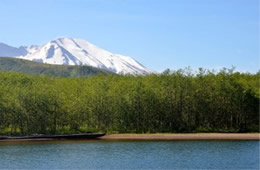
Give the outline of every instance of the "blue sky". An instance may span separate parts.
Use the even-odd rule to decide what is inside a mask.
[[[255,72],[259,70],[259,0],[41,0],[1,0],[0,9],[0,19],[1,23],[0,32],[0,42],[15,46],[36,44],[40,45],[50,40],[65,36],[84,39],[100,47],[112,52],[130,56],[149,68],[159,71],[163,71],[167,68],[174,69],[184,68],[190,66],[195,69],[201,67],[212,69],[218,69],[224,67],[236,66],[236,70],[241,71]]]

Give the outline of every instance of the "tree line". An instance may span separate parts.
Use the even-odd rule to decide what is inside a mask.
[[[100,75],[89,77],[74,78],[54,77],[39,75],[31,75],[19,73],[4,72],[0,72],[0,135],[21,134],[19,135],[38,134],[61,134],[90,132],[129,133],[153,133],[176,132],[259,132],[259,109],[260,87],[259,83],[260,73],[252,74],[235,72],[234,69],[223,69],[217,73],[213,71],[207,70],[200,68],[196,74],[190,69],[174,71],[167,70],[161,74],[153,74],[144,76]]]

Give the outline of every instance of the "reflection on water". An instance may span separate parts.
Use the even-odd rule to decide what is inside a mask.
[[[86,140],[84,141],[61,141],[29,142],[16,142],[10,143],[4,142],[0,143],[0,169],[57,169],[55,168],[62,169],[80,169],[84,168],[101,169],[105,168],[122,169],[140,169],[144,168],[153,169],[173,169],[192,168],[197,169],[201,168],[210,169],[210,168],[219,169],[227,168],[232,169],[259,169],[259,141],[110,141]]]

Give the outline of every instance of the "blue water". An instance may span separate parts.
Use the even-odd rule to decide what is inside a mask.
[[[108,141],[89,141],[70,141],[34,142],[8,143],[4,142],[0,143],[0,169],[91,169],[165,169],[238,169],[259,169],[259,141]]]

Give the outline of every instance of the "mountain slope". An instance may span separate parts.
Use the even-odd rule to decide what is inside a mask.
[[[60,38],[49,42],[41,46],[28,50],[28,54],[24,56],[21,56],[18,58],[34,61],[51,64],[62,65],[86,65],[111,71],[115,73],[122,74],[148,74],[153,72],[130,57],[125,56],[111,53],[96,46],[84,40],[79,39],[65,38]]]
[[[100,74],[104,74],[106,75],[111,74],[115,74],[114,73],[104,70],[88,66],[71,66],[53,65],[34,62],[31,61],[14,58],[6,57],[0,57],[0,71],[4,71],[19,72],[31,74],[41,74],[53,76],[72,77],[88,76]]]
[[[18,48],[7,45],[3,43],[0,43],[0,56],[13,57],[17,56],[26,55],[27,53],[26,47],[22,47],[22,46]]]

